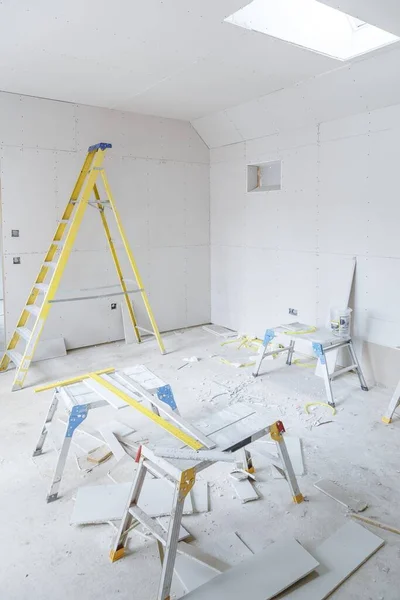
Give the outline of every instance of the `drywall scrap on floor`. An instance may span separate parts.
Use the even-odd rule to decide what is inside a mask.
[[[364,501],[355,499],[345,490],[342,487],[331,481],[326,479],[322,479],[314,484],[314,487],[342,505],[354,512],[361,512],[365,510],[369,505]]]
[[[187,595],[187,600],[220,600],[225,597],[234,600],[242,600],[249,597],[251,590],[251,600],[269,600],[317,568],[319,564],[296,540],[291,539],[272,544],[265,550],[249,557],[236,566],[220,574]]]
[[[304,581],[289,593],[285,594],[283,598],[293,600],[324,600],[384,544],[383,540],[363,527],[351,522],[343,526],[314,550],[312,550],[312,555],[319,561],[320,565],[316,570],[318,576]]]
[[[125,510],[132,482],[109,485],[87,486],[78,489],[71,519],[72,524],[80,525],[93,523],[102,523],[121,519]],[[151,479],[147,477],[143,485],[138,505],[143,510],[151,517],[158,517],[170,515],[173,502],[174,486],[165,479]],[[194,496],[196,509],[193,507],[191,494],[186,497],[184,507],[184,514],[191,514],[195,511],[208,510],[208,483],[203,481],[195,483],[201,483]]]
[[[175,567],[175,572],[186,591],[189,592],[206,583],[215,577],[221,572],[225,570],[221,564],[212,565],[195,560],[190,556],[182,554],[178,554],[176,558]],[[212,552],[215,557],[230,567],[236,564],[252,554],[252,553],[235,532],[231,532],[214,539],[212,545]]]
[[[234,478],[230,478],[230,482],[237,496],[243,504],[244,503],[260,499],[257,492],[248,478],[242,480],[238,480]]]

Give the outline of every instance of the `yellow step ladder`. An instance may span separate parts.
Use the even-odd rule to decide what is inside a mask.
[[[125,300],[129,316],[137,341],[141,342],[141,331],[155,335],[161,352],[165,353],[164,346],[134,258],[125,234],[105,172],[102,166],[106,150],[113,146],[108,143],[100,143],[90,147],[81,171],[38,275],[31,290],[16,327],[0,363],[0,371],[6,371],[11,361],[16,367],[16,373],[13,384],[12,390],[22,388],[37,345],[56,293],[92,193],[94,194],[94,202],[89,202],[98,209],[115,267]],[[137,286],[136,290],[128,290],[110,231],[105,212],[106,207],[111,208]],[[134,292],[140,293],[153,330],[148,330],[138,326],[130,294]],[[101,201],[97,183],[99,175],[103,185],[106,199]]]

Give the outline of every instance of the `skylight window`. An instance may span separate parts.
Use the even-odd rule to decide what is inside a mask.
[[[315,0],[254,0],[250,3],[224,20],[229,23],[251,30],[257,31],[325,55],[344,61],[398,41],[400,38],[392,34]]]

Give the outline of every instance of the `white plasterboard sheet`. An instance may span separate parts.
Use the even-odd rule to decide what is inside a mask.
[[[353,138],[346,138],[321,144],[319,159],[319,196],[324,200],[319,202],[319,247],[321,252],[337,253],[339,244],[341,254],[366,254],[368,250],[368,237],[366,233],[367,221],[365,206],[365,199],[368,195],[369,182],[367,177],[370,167],[369,159],[368,136],[358,136]],[[341,173],[339,178],[336,173]]]
[[[251,556],[253,553],[246,544],[245,544],[237,533],[232,531],[221,535],[215,538],[212,543],[212,554],[232,567],[233,566],[239,563],[245,558]]]
[[[55,153],[45,150],[15,147],[4,147],[2,151],[1,168],[3,237],[3,251],[5,255],[11,254],[40,253],[39,258],[42,262],[44,255],[55,232],[58,215],[56,209],[56,178],[55,174],[56,158]],[[35,202],[29,201],[36,194],[41,196],[41,211]],[[19,265],[14,265],[14,270],[24,271],[24,255]],[[19,237],[11,237],[11,229],[19,229]],[[33,283],[34,279],[29,281],[30,287]],[[7,283],[5,289],[7,295]]]
[[[59,336],[51,339],[41,339],[39,342],[35,351],[33,362],[50,359],[62,356],[66,356],[67,352],[66,351],[65,341],[63,337]]]
[[[102,426],[99,431],[113,454],[116,460],[118,461],[125,457],[126,453],[123,447],[110,427],[106,426]]]
[[[75,108],[74,104],[56,102],[39,98],[0,93],[0,117],[1,141],[2,145],[17,146],[28,148],[70,151],[75,151]]]
[[[165,385],[165,382],[146,367],[143,365],[135,365],[135,366],[123,368],[122,371],[136,382],[149,391]]]
[[[230,478],[230,482],[237,496],[238,496],[242,503],[245,503],[256,500],[259,498],[258,494],[249,479],[246,479],[242,481],[239,481],[233,478]]]
[[[153,268],[150,274],[150,277],[145,285],[150,289],[150,296],[152,305],[152,309],[157,319],[157,325],[161,331],[181,328],[187,326],[186,291],[186,251],[184,247],[173,247],[171,240],[169,247],[155,247],[149,249],[149,261]],[[165,292],[167,289],[173,292],[169,297],[169,301],[165,303]]]
[[[200,513],[203,512],[208,512],[209,508],[209,497],[208,482],[201,480],[196,480],[195,484],[191,490],[190,493],[194,512]]]
[[[218,575],[218,573],[207,564],[192,560],[191,558],[183,554],[177,554],[174,567],[174,571],[187,593],[194,590]]]
[[[343,488],[335,483],[331,481],[326,479],[322,479],[315,483],[314,486],[315,487],[322,492],[338,502],[347,508],[355,512],[360,512],[366,509],[368,505],[365,501],[359,500],[353,497]]]
[[[319,563],[295,540],[288,539],[282,542],[276,542],[263,551],[246,559],[238,565],[218,576],[187,595],[187,600],[219,600],[223,598],[230,598],[234,600],[242,600],[249,597],[249,585],[251,585],[251,600],[268,600],[276,595],[315,569]]]
[[[184,163],[184,181],[185,203],[185,236],[186,244],[193,246],[209,244],[210,230],[210,206],[209,165],[189,163]]]
[[[71,520],[71,524],[77,524],[99,523],[121,519],[124,511],[132,482],[113,485],[85,486],[78,490]],[[167,480],[146,478],[141,493],[138,505],[143,510],[151,517],[165,516],[171,513],[174,489],[172,485]],[[185,499],[184,514],[189,514],[193,512],[190,495]]]
[[[350,521],[342,527],[321,544],[311,551],[313,556],[319,561],[320,565],[316,570],[317,577],[311,578],[306,580],[292,591],[283,596],[291,600],[324,600],[359,567],[384,544],[383,540],[365,528]]]
[[[111,485],[89,486],[82,487],[78,489],[74,506],[71,518],[71,524],[79,525],[95,523],[102,523],[121,519],[126,506],[128,497],[132,484],[130,483],[121,483],[123,484]]]
[[[106,387],[94,380],[89,378],[85,380],[85,384],[88,388],[92,390],[101,398],[107,401],[110,405],[116,409],[120,409],[127,408],[128,404],[106,388]]]
[[[149,516],[154,517],[169,515],[172,509],[174,493],[174,487],[169,481],[162,479],[152,479],[146,478],[146,479],[141,492],[138,506],[144,510]],[[190,494],[188,494],[185,500],[183,514],[193,514],[193,507]]]

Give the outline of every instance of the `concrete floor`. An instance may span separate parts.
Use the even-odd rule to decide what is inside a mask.
[[[300,505],[292,505],[286,482],[272,478],[270,468],[256,457],[258,500],[243,506],[234,495],[228,479],[229,465],[219,463],[201,474],[210,482],[211,512],[184,517],[184,523],[195,538],[193,543],[212,553],[214,538],[226,532],[238,531],[251,548],[257,550],[284,536],[293,536],[305,544],[319,543],[347,521],[344,507],[314,489],[313,483],[323,477],[339,482],[356,496],[368,502],[370,507],[365,514],[400,528],[398,505],[400,495],[400,419],[387,427],[379,420],[389,400],[390,391],[375,388],[368,393],[362,392],[355,377],[349,374],[334,383],[338,412],[334,418],[327,409],[317,409],[310,417],[304,413],[305,402],[325,399],[322,381],[314,376],[312,368],[286,367],[281,359],[264,363],[261,377],[254,381],[248,368],[238,369],[222,364],[216,354],[234,360],[236,350],[231,346],[220,347],[220,339],[198,328],[165,336],[168,355],[160,356],[153,341],[137,346],[117,343],[71,352],[67,357],[37,364],[30,371],[27,385],[34,386],[44,382],[110,366],[117,368],[142,363],[171,384],[182,415],[192,419],[218,410],[230,403],[242,402],[268,414],[269,423],[282,418],[289,434],[301,436],[307,474],[299,479],[300,488],[309,501]],[[77,527],[69,524],[77,486],[109,482],[107,472],[113,464],[108,462],[87,475],[79,471],[71,455],[58,501],[47,505],[45,499],[55,457],[53,450],[33,460],[31,456],[51,395],[50,391],[37,396],[32,386],[16,393],[10,393],[12,372],[0,376],[2,415],[0,426],[0,566],[0,599],[5,600],[70,600],[76,597],[86,600],[117,598],[121,600],[154,600],[160,571],[156,544],[133,535],[130,544],[131,554],[115,564],[109,563],[108,552],[114,530],[108,525]],[[359,600],[396,600],[400,599],[399,584],[400,536],[373,528],[387,543],[331,596],[336,599]],[[139,438],[151,434],[148,424],[140,424],[133,409],[126,409],[117,415],[123,421],[134,420]],[[117,416],[111,408],[103,408],[90,414],[85,427]],[[198,356],[201,361],[178,370],[183,357]],[[312,425],[318,417],[334,422],[318,427]],[[179,597],[181,590],[175,581],[173,597]]]

